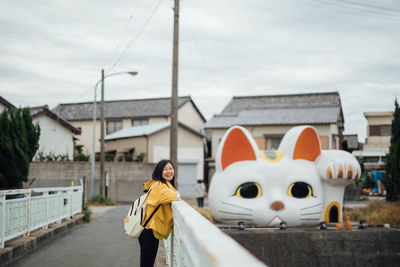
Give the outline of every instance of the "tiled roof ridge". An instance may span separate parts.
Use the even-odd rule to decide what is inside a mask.
[[[136,101],[134,102],[140,101],[159,100],[167,100],[172,98],[170,97],[160,97],[158,98],[150,98],[136,99],[132,99],[114,100],[108,100],[103,102],[105,103],[124,102],[129,102]],[[93,101],[88,101],[86,102],[67,103],[60,103],[59,106],[68,105],[78,105],[89,104],[93,104]],[[182,99],[191,99],[191,96],[189,95],[187,96],[180,96],[177,98]],[[98,101],[95,103],[99,103],[102,101]]]
[[[253,107],[249,106],[242,110],[242,111],[249,110],[259,110],[278,109],[302,109],[319,108],[323,108],[340,107],[340,105],[336,104],[320,105],[322,104],[314,105],[310,105],[307,103],[306,103],[302,105],[270,105],[266,107]],[[231,113],[231,116],[235,114]]]
[[[310,95],[308,96],[315,95],[331,95],[336,94],[334,95],[339,95],[339,92],[337,91],[334,91],[330,92],[323,92],[307,93],[289,94],[271,95],[258,95],[240,96],[234,96],[233,99],[248,98],[252,98],[269,97],[288,97],[299,96],[303,96]]]

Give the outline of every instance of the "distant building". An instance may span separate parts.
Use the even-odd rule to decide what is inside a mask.
[[[15,109],[16,107],[12,104],[2,97],[0,95],[0,113],[1,113],[5,110]]]
[[[389,151],[391,134],[391,126],[393,118],[393,112],[388,111],[386,112],[364,112],[364,115],[367,120],[367,135],[366,142],[363,146],[363,150],[353,151],[353,155],[359,158],[364,162],[372,162],[381,163],[385,160],[386,155]]]
[[[65,120],[49,110],[47,104],[46,106],[34,107],[30,108],[33,124],[39,124],[41,131],[40,130],[39,148],[34,156],[33,160],[38,160],[38,155],[40,154],[46,156],[51,154],[55,156],[66,156],[69,160],[73,160],[74,146],[74,135],[80,135],[80,130],[75,127]]]

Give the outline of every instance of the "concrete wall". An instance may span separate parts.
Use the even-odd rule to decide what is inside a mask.
[[[271,267],[278,266],[360,266],[400,266],[400,231],[397,229],[375,228],[370,228],[363,230],[356,229],[351,231],[324,230],[324,231],[308,228],[289,228],[285,230],[274,229],[266,230],[247,230],[243,231],[235,230],[225,230],[224,232],[230,236],[247,249],[256,257]]]
[[[110,180],[110,184],[108,190],[108,196],[118,202],[131,202],[143,193],[143,183],[151,178],[155,164],[147,163],[137,163],[105,162],[105,171],[109,172]],[[30,164],[29,181],[34,177],[36,178],[31,187],[64,186],[70,185],[73,180],[77,186],[80,179],[86,176],[86,196],[90,198],[90,186],[91,166],[91,162],[34,162]],[[94,188],[97,195],[99,191],[99,180],[100,164],[96,161],[96,174]]]

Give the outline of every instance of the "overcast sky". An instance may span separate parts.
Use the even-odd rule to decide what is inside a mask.
[[[178,92],[180,96],[191,95],[199,109],[207,119],[220,112],[233,96],[290,94],[339,91],[344,114],[346,134],[358,133],[360,141],[364,141],[366,134],[366,120],[362,113],[368,111],[393,111],[395,97],[400,95],[400,0],[251,0],[182,0],[180,6],[179,77]],[[121,75],[108,78],[105,84],[105,100],[165,97],[171,96],[172,64],[173,11],[174,2],[170,0],[87,0],[83,1],[57,0],[1,0],[0,8],[0,95],[17,106],[36,106],[48,104],[51,109],[60,103],[94,101],[94,85],[101,77],[101,68],[107,73],[134,70],[139,72],[138,76]]]

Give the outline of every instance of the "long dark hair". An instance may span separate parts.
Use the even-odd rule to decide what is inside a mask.
[[[171,164],[175,172],[175,168],[173,164],[170,160],[162,159],[164,160],[159,161],[156,166],[153,172],[152,177],[153,180],[158,180],[164,183],[166,183],[166,180],[162,177],[163,171],[166,165],[169,163]],[[172,180],[170,181],[171,185],[175,187],[175,173],[174,176]]]

